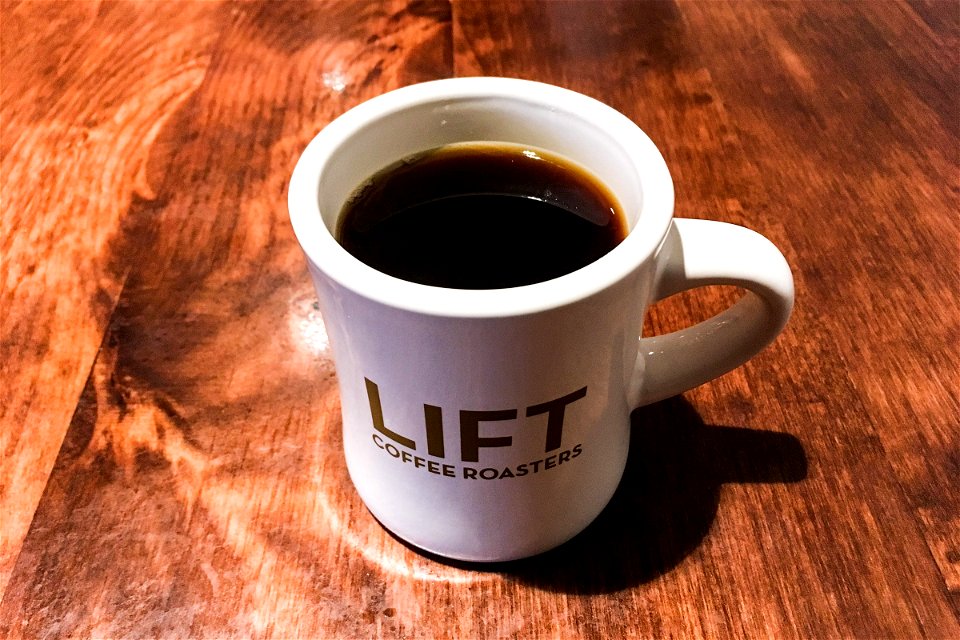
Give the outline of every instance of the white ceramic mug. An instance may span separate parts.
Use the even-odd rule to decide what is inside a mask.
[[[501,561],[533,555],[561,544],[581,531],[600,513],[618,486],[627,458],[631,410],[681,392],[743,364],[783,329],[793,305],[793,279],[784,257],[766,238],[744,228],[720,222],[672,218],[674,197],[670,174],[655,144],[628,118],[598,101],[566,89],[529,81],[499,78],[458,78],[407,86],[367,101],[334,120],[309,143],[292,174],[289,191],[290,216],[316,288],[340,383],[345,457],[353,483],[372,514],[394,534],[429,552],[466,561]],[[555,279],[511,289],[461,291],[401,281],[359,262],[337,243],[334,234],[343,203],[364,180],[385,166],[412,153],[462,141],[505,141],[549,149],[587,168],[613,191],[629,221],[630,233],[616,248],[590,265]],[[705,322],[674,334],[641,339],[644,312],[654,301],[685,289],[712,284],[738,285],[748,291],[737,304]]]

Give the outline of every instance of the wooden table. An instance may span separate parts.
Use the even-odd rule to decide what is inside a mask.
[[[960,638],[960,438],[958,397],[960,268],[958,219],[960,10],[956,2],[459,2],[25,2],[2,1],[2,233],[0,237],[0,579],[1,637],[405,637]],[[389,89],[433,78],[482,74],[536,78],[596,96],[632,117],[659,144],[676,179],[677,215],[739,222],[772,238],[794,266],[799,301],[788,330],[749,365],[689,393],[637,411],[628,471],[612,504],[584,534],[555,552],[509,565],[472,567],[423,557],[384,532],[358,501],[343,466],[336,381],[305,264],[288,222],[284,192],[292,168],[305,143],[335,115]],[[738,294],[719,287],[670,299],[651,311],[647,331],[669,331],[714,313]]]

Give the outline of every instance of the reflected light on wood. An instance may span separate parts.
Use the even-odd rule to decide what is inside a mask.
[[[351,525],[343,521],[321,487],[316,494],[317,503],[330,529],[353,549],[386,573],[422,581],[435,581],[456,584],[475,583],[490,578],[492,574],[488,574],[449,567],[421,556],[403,546],[382,530],[382,535],[374,536],[375,540],[367,540],[361,532],[352,530]]]
[[[289,319],[289,328],[291,335],[291,342],[299,348],[314,356],[321,356],[328,355],[329,341],[325,326],[316,301],[311,294],[296,296],[291,303],[291,311]]]

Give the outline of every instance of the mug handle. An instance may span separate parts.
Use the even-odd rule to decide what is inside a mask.
[[[688,289],[709,285],[733,285],[745,288],[748,292],[736,304],[711,318],[691,327],[663,335],[640,339],[640,348],[633,380],[632,406],[638,407],[673,396],[713,379],[743,364],[770,343],[783,329],[793,308],[794,286],[791,271],[781,252],[765,237],[741,226],[715,221],[695,219],[674,219],[658,260],[657,276],[654,285],[654,299],[659,300]]]

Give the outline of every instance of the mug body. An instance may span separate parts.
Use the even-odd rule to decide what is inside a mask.
[[[289,198],[292,222],[317,290],[340,384],[345,456],[352,481],[372,514],[396,535],[421,548],[446,557],[475,561],[498,561],[530,556],[561,544],[586,527],[609,501],[622,475],[629,441],[630,385],[637,385],[638,341],[657,270],[657,256],[669,228],[673,204],[672,182],[659,152],[643,132],[618,112],[581,94],[534,82],[494,78],[464,78],[413,85],[370,100],[336,119],[309,144],[292,175]],[[510,142],[549,150],[581,165],[606,184],[618,200],[631,228],[625,240],[608,254],[584,268],[546,282],[500,290],[440,289],[399,280],[370,268],[349,255],[334,239],[338,215],[351,194],[372,174],[402,157],[447,144],[468,141]]]

